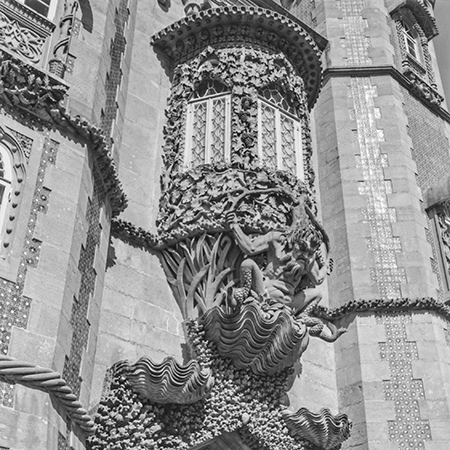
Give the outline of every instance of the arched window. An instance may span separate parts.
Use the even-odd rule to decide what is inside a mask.
[[[412,25],[406,19],[402,19],[401,23],[402,27],[402,39],[404,40],[405,48],[408,54],[417,60],[422,62],[422,53],[421,49],[420,38],[417,32]]]
[[[209,80],[202,83],[195,92],[187,107],[187,115],[185,153],[185,164],[195,166],[207,163],[216,162],[229,161],[230,157],[230,100],[231,96],[227,87],[218,81],[213,80]]]
[[[0,231],[2,231],[4,226],[5,220],[11,199],[11,194],[13,177],[11,157],[9,152],[4,146],[0,144]]]
[[[303,161],[301,135],[301,129],[300,124],[294,104],[281,92],[277,89],[271,88],[267,88],[260,92],[258,100],[258,144],[259,156],[263,164],[267,167],[286,171],[302,179],[303,177]]]

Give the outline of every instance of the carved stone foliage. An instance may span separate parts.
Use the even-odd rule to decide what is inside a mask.
[[[232,99],[231,128],[231,163],[233,167],[240,167],[248,169],[259,168],[257,146],[257,104],[258,92],[265,87],[274,86],[282,89],[293,103],[305,133],[303,137],[305,150],[306,179],[310,183],[312,175],[309,159],[310,155],[309,128],[306,99],[303,79],[297,75],[293,66],[281,52],[271,54],[259,50],[242,47],[215,50],[209,46],[195,58],[187,63],[180,64],[174,71],[172,92],[166,109],[167,121],[164,131],[165,136],[164,159],[166,169],[170,174],[183,170],[184,149],[187,103],[201,83],[206,80],[217,80],[230,88]],[[169,181],[164,179],[163,186]]]
[[[289,369],[274,375],[256,375],[249,369],[237,369],[231,361],[218,355],[214,344],[205,339],[205,331],[197,321],[191,321],[187,323],[188,337],[192,352],[200,366],[211,371],[214,383],[209,393],[199,400],[191,404],[168,404],[151,401],[134,391],[126,377],[117,370],[108,395],[100,404],[96,418],[97,433],[89,439],[89,450],[98,450],[108,448],[122,448],[187,449],[210,442],[224,433],[237,432],[245,443],[253,450],[283,448],[289,450],[332,450],[329,445],[319,446],[315,443],[332,442],[336,450],[347,437],[350,425],[342,416],[333,417],[328,411],[324,418],[302,411],[286,415],[287,410],[280,400],[284,395]],[[296,416],[303,417],[317,429],[316,436],[310,441],[291,424]]]
[[[226,230],[225,216],[229,212],[235,212],[242,226],[254,232],[265,232],[271,229],[279,229],[285,227],[290,219],[290,212],[293,205],[309,193],[307,186],[296,178],[285,172],[256,168],[252,171],[235,169],[225,166],[204,165],[176,174],[162,194],[160,200],[160,211],[157,222],[160,241],[168,243],[209,230]],[[306,199],[311,206],[311,201]]]
[[[310,108],[314,103],[321,87],[321,67],[319,46],[323,50],[327,42],[319,35],[312,30],[308,33],[302,28],[302,24],[274,11],[251,6],[241,6],[233,5],[207,9],[190,15],[175,23],[153,36],[151,43],[160,54],[162,59],[168,63],[170,69],[176,64],[189,60],[209,46],[214,46],[220,48],[225,46],[237,47],[243,44],[255,48],[263,48],[270,53],[282,51],[292,64],[296,72],[302,76],[305,86],[305,91]]]
[[[41,57],[45,39],[30,29],[23,27],[16,21],[11,19],[0,11],[0,44],[2,44],[11,50],[18,53],[33,63],[38,63]]]

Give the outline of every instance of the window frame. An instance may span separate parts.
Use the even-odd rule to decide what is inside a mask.
[[[189,167],[193,165],[193,141],[192,137],[194,125],[194,107],[202,103],[206,104],[205,127],[205,161],[201,164],[207,164],[214,163],[212,145],[212,130],[213,108],[214,102],[223,98],[225,103],[225,122],[224,133],[225,135],[223,161],[228,162],[231,160],[231,92],[222,92],[210,95],[190,100],[187,105],[186,133],[185,137],[184,158],[184,165]]]
[[[409,57],[414,59],[414,60],[422,65],[424,64],[424,55],[419,33],[417,31],[407,18],[401,17],[400,21],[402,30],[401,31],[402,38],[404,43],[406,52]],[[410,51],[412,47],[414,54]]]
[[[294,124],[294,147],[296,167],[296,172],[294,175],[301,180],[304,180],[304,168],[302,127],[299,118],[269,101],[264,97],[258,94],[258,155],[262,163],[264,162],[262,135],[263,131],[262,113],[263,105],[272,108],[275,112],[275,150],[277,167],[272,169],[287,171],[289,172],[283,165],[282,134],[281,135],[282,122],[281,118],[284,116],[291,120]]]
[[[42,17],[46,18],[48,20],[52,20],[55,16],[58,0],[50,0],[48,7],[48,11],[46,15],[45,15],[41,13],[31,6],[26,4],[26,0],[17,0],[17,1],[25,6],[37,14],[38,14]],[[45,4],[42,0],[34,0],[39,3]]]

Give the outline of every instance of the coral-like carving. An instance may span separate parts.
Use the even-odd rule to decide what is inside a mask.
[[[387,313],[401,311],[410,311],[434,312],[446,320],[450,321],[450,307],[446,304],[430,297],[411,299],[407,298],[387,299],[353,300],[338,308],[330,309],[317,304],[311,314],[314,316],[330,321],[336,321],[353,314],[368,312],[380,312]]]
[[[300,436],[308,440],[321,449],[326,450],[331,450],[336,448],[350,436],[351,423],[345,414],[340,414],[336,416],[332,415],[328,409],[323,409],[317,414],[311,412],[305,408],[301,408],[296,413],[286,410],[282,412],[284,420],[285,420],[292,436]]]
[[[122,369],[118,366],[107,397],[103,398],[98,408],[96,419],[97,430],[94,436],[90,437],[88,445],[89,450],[103,450],[107,448],[142,448],[183,450],[208,444],[225,433],[237,433],[251,450],[282,448],[288,450],[320,450],[302,436],[290,436],[282,411],[287,410],[280,401],[285,391],[289,369],[273,375],[256,375],[249,369],[237,369],[229,358],[220,358],[213,343],[206,340],[203,328],[197,321],[188,321],[187,326],[189,341],[200,365],[211,370],[214,381],[211,391],[203,399],[191,404],[166,404],[156,403],[144,398],[132,389],[129,382],[121,373]]]
[[[216,345],[218,353],[223,357],[231,358],[236,368],[241,369],[249,368],[256,374],[275,373],[293,365],[304,351],[308,343],[307,326],[300,321],[295,320],[291,313],[283,307],[278,306],[272,307],[254,302],[243,305],[234,311],[227,313],[222,308],[216,307],[208,311],[200,320],[205,330],[205,337]]]
[[[21,110],[35,117],[47,126],[54,124],[62,129],[90,142],[100,171],[105,188],[112,205],[113,215],[117,215],[126,208],[127,201],[117,174],[114,162],[109,150],[110,144],[102,133],[100,129],[91,124],[88,120],[79,116],[73,116],[65,109],[64,102],[68,87],[48,74],[30,65],[25,64],[5,51],[0,50],[0,101],[7,106],[14,110]]]
[[[155,363],[149,358],[144,357],[131,366],[128,362],[119,363],[117,373],[123,375],[128,381],[132,389],[146,399],[154,403],[163,403],[188,404],[196,402],[203,398],[212,388],[213,380],[209,368],[202,368],[197,361],[192,360],[188,364],[184,365],[179,364],[174,358],[169,357],[165,359],[160,363]]]

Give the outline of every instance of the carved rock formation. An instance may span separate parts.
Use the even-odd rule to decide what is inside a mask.
[[[225,312],[222,308],[216,307],[209,310],[200,320],[205,330],[205,338],[216,344],[218,352],[221,356],[231,358],[238,369],[250,368],[255,374],[274,373],[292,365],[301,355],[307,346],[309,338],[306,327],[303,323],[296,321],[290,312],[284,308],[264,308],[257,302],[243,304],[241,308],[229,313]]]
[[[213,380],[210,370],[200,366],[197,361],[191,361],[185,365],[179,364],[175,359],[170,357],[166,358],[159,364],[146,357],[142,357],[135,364],[131,365],[126,361],[120,363],[116,366],[118,370],[128,381],[132,389],[144,398],[156,403],[190,404],[202,399],[210,390],[213,384]]]
[[[283,411],[282,413],[292,436],[306,439],[323,450],[331,450],[341,445],[350,435],[350,431],[352,424],[344,413],[334,416],[329,410],[324,408],[318,413],[313,413],[305,408],[301,408],[295,413],[288,410]]]

